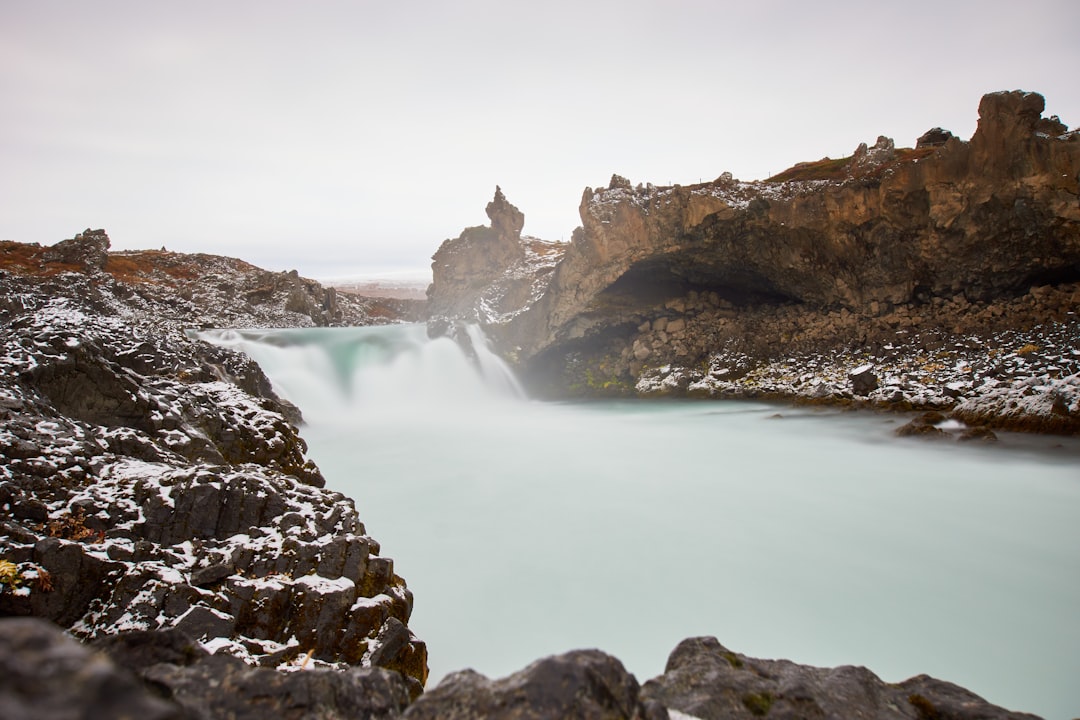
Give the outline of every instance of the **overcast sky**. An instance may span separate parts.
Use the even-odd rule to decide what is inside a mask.
[[[0,239],[51,244],[89,227],[107,229],[115,249],[155,248],[234,255],[271,270],[294,269],[315,278],[427,268],[438,245],[468,226],[488,223],[484,210],[497,184],[526,215],[525,234],[566,241],[579,223],[577,208],[585,186],[606,186],[613,172],[639,182],[690,184],[729,171],[742,180],[762,179],[799,161],[842,156],[883,134],[908,147],[930,127],[941,126],[966,139],[974,132],[981,94],[1002,89],[1038,90],[1068,126],[1080,125],[1080,3],[1075,0],[808,2],[668,0],[299,1],[189,0],[184,2],[0,0]]]

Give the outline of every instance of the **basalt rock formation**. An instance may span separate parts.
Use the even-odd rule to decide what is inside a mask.
[[[75,717],[136,717],[158,720],[228,718],[235,720],[273,718],[377,719],[538,720],[546,718],[750,720],[757,717],[800,718],[887,718],[893,720],[1033,720],[1036,716],[1005,710],[956,685],[923,675],[890,684],[863,667],[818,668],[784,661],[752,658],[729,650],[712,637],[689,638],[674,648],[663,674],[641,685],[619,660],[599,650],[578,650],[542,659],[505,678],[492,680],[470,669],[449,675],[435,688],[412,701],[402,675],[379,668],[315,669],[286,673],[248,666],[231,656],[211,655],[178,631],[125,633],[95,644],[96,655],[41,620],[20,619],[0,621],[0,717],[32,717],[47,720]]]
[[[568,245],[552,245],[543,267],[514,259],[479,276],[455,260],[481,252],[459,240],[443,243],[433,263],[429,329],[440,333],[460,321],[482,323],[503,355],[514,361],[536,391],[554,394],[601,392],[815,397],[885,403],[900,397],[907,405],[949,408],[1003,389],[1002,373],[961,372],[971,348],[991,349],[1006,361],[1051,347],[1042,376],[1046,403],[1019,413],[1013,425],[1070,433],[1080,430],[1080,366],[1069,350],[1080,336],[1076,311],[1080,298],[1080,137],[1055,117],[1043,118],[1044,98],[1034,92],[989,93],[980,101],[978,129],[967,143],[937,127],[921,137],[915,149],[898,148],[887,137],[860,147],[848,158],[802,163],[767,181],[739,182],[726,173],[713,182],[687,186],[636,185],[616,175],[606,188],[586,189],[579,209],[582,222]],[[883,382],[866,395],[853,393],[847,374],[868,361]],[[958,371],[939,377],[923,371],[951,361]],[[1036,393],[1029,387],[1005,398],[1003,406]],[[971,416],[1001,417],[992,407],[980,406]],[[530,290],[512,296],[506,278]],[[796,367],[774,365],[793,358]]]
[[[270,669],[305,662],[313,666],[380,667],[402,671],[418,694],[426,677],[426,647],[408,629],[413,597],[375,539],[368,536],[351,500],[328,489],[299,435],[300,411],[276,396],[260,368],[244,355],[191,338],[186,329],[207,325],[312,324],[332,317],[368,320],[362,299],[333,300],[318,285],[291,274],[274,274],[225,258],[108,252],[108,238],[98,230],[48,248],[5,243],[0,258],[0,519],[0,615],[43,617],[88,642],[128,631],[179,630],[209,651]]]

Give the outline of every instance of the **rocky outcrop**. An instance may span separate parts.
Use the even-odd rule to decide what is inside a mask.
[[[642,684],[615,658],[598,650],[579,650],[545,658],[505,678],[492,680],[470,669],[449,675],[435,688],[414,700],[402,675],[379,668],[301,669],[286,673],[252,667],[228,655],[212,655],[180,631],[127,632],[93,643],[93,651],[62,634],[56,627],[37,619],[4,619],[0,627],[0,716],[7,718],[134,717],[153,719],[359,718],[420,720],[431,718],[526,720],[557,718],[656,720],[683,718],[722,720],[759,717],[978,720],[1032,720],[1035,716],[1003,709],[956,685],[924,675],[888,684],[864,667],[817,668],[780,660],[757,659],[728,650],[711,636],[684,640],[671,654],[663,674]]]
[[[444,241],[434,256],[432,265],[433,281],[427,292],[429,310],[429,329],[433,335],[452,334],[456,325],[463,322],[490,324],[508,322],[538,299],[546,290],[554,267],[562,255],[566,245],[521,236],[525,215],[508,202],[497,185],[494,198],[485,208],[492,225],[467,228],[457,239]]]
[[[472,670],[460,671],[449,676],[410,707],[403,716],[412,720],[435,720],[452,717],[462,720],[481,720],[485,718],[520,719],[560,718],[648,720],[667,718],[667,711],[659,704],[647,705],[641,701],[639,684],[617,659],[598,650],[580,650],[539,660],[521,671],[503,679],[492,680]]]
[[[135,306],[145,302],[164,311],[164,317],[212,327],[290,327],[367,325],[415,318],[415,308],[337,290],[301,276],[295,271],[269,272],[237,259],[205,254],[185,254],[159,250],[109,252],[110,242],[104,230],[88,230],[48,247],[0,240],[0,269],[16,276],[46,278],[69,273],[95,278],[95,283],[111,286],[121,302]]]
[[[452,266],[436,273],[431,295],[432,331],[447,327],[456,318],[483,323],[503,355],[516,362],[533,389],[541,393],[650,392],[685,393],[696,385],[703,394],[727,394],[731,381],[784,358],[826,358],[843,378],[873,355],[896,351],[912,361],[943,345],[970,342],[999,347],[1003,333],[1061,335],[1080,340],[1074,298],[1080,286],[1080,134],[1070,131],[1056,118],[1042,118],[1043,96],[1018,91],[988,94],[980,102],[978,129],[967,143],[935,127],[916,149],[898,149],[888,137],[858,148],[851,158],[805,163],[764,182],[739,182],[726,173],[713,182],[683,187],[636,186],[616,175],[605,189],[585,189],[580,208],[582,224],[537,292],[514,304],[498,292],[500,279],[462,273],[454,303],[443,303],[441,285],[457,271]],[[1070,433],[1080,426],[1080,379],[1073,378],[1061,412],[1042,425]],[[1046,377],[1062,380],[1080,372],[1067,352],[1045,364]],[[951,378],[937,386],[949,406],[978,395],[976,382],[958,394],[944,385],[958,380]],[[875,363],[882,388],[908,382]],[[480,313],[492,296],[502,300],[498,313]],[[849,383],[835,399],[854,400]],[[656,377],[674,373],[680,377],[664,385]],[[892,398],[868,394],[870,403]]]
[[[62,634],[59,628],[39,619],[0,619],[0,717],[66,720],[70,718],[139,718],[145,720],[210,720],[216,718],[243,720],[321,718],[328,720],[362,718],[374,720],[398,718],[410,699],[408,686],[400,674],[379,668],[315,669],[287,673],[250,666],[227,654],[211,655],[189,637],[176,631],[125,633],[87,647]]]
[[[819,668],[795,664],[789,661],[756,659],[727,650],[714,636],[685,639],[670,655],[663,675],[646,683],[640,692],[643,699],[701,720],[731,720],[766,716],[796,718],[893,718],[975,720],[1034,718],[1030,714],[1012,712],[988,703],[980,697],[955,685],[922,675],[897,684],[885,683],[867,668],[850,666]]]
[[[53,621],[81,640],[96,640],[130,630],[179,629],[209,652],[270,669],[304,662],[319,667],[380,667],[401,671],[417,695],[426,679],[426,647],[408,629],[413,597],[374,538],[368,536],[351,500],[328,489],[298,433],[299,410],[276,397],[261,370],[244,355],[190,338],[185,331],[207,319],[236,319],[235,311],[180,298],[185,287],[119,279],[108,271],[116,256],[107,256],[104,270],[72,270],[71,256],[83,257],[85,237],[62,248],[63,265],[30,247],[8,245],[7,271],[0,272],[0,555],[0,615],[33,616]],[[174,257],[177,264],[141,270],[149,274],[209,264],[225,272],[225,260],[198,259],[187,265]],[[259,274],[246,269],[215,286],[242,287]],[[294,294],[307,282],[286,273],[280,280]],[[32,273],[11,258],[40,257]],[[94,248],[108,247],[103,234],[90,234]],[[261,312],[248,314],[248,324],[259,323]]]
[[[73,718],[137,717],[143,720],[178,720],[183,717],[176,707],[156,697],[130,674],[76,641],[63,635],[59,628],[39,619],[21,618],[17,619],[0,619],[0,718],[34,718],[38,720],[66,720]]]
[[[108,261],[108,251],[111,245],[109,238],[103,229],[95,230],[88,229],[73,238],[61,241],[50,247],[41,255],[44,262],[72,266],[86,272],[103,271]]]

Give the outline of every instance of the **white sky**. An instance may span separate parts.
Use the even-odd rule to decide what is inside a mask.
[[[553,240],[570,239],[584,187],[606,186],[613,172],[639,182],[690,184],[729,171],[743,180],[762,179],[799,161],[842,156],[883,134],[908,147],[927,129],[939,125],[966,139],[974,132],[982,93],[1019,88],[1044,93],[1048,109],[1071,127],[1080,124],[1080,3],[1076,0],[886,1],[856,2],[653,0],[280,1],[276,0],[95,1],[0,0],[0,238],[51,245],[88,227],[107,229],[115,249],[155,248],[234,255],[271,270],[294,269],[315,278],[427,268],[438,244],[469,226],[488,223],[484,211],[497,183],[526,216],[525,233]]]

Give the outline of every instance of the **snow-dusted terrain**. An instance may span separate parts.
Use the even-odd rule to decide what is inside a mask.
[[[240,325],[311,324],[314,318],[299,311],[295,283],[288,276],[281,291],[267,290],[262,304],[243,314],[226,298],[247,280],[224,260],[202,260],[224,266],[186,294],[159,283],[122,281],[98,266],[60,267],[47,260],[31,269],[11,261],[0,275],[0,418],[0,556],[9,566],[0,580],[0,614],[47,617],[86,641],[129,630],[181,629],[212,653],[225,653],[254,664],[286,667],[310,664],[394,667],[412,677],[418,689],[426,674],[425,647],[407,628],[413,598],[376,541],[367,535],[351,499],[327,490],[298,433],[299,411],[276,397],[261,370],[245,356],[189,338],[187,329],[210,321]],[[78,238],[88,252],[100,247],[101,238]],[[8,245],[8,256],[27,250]]]

